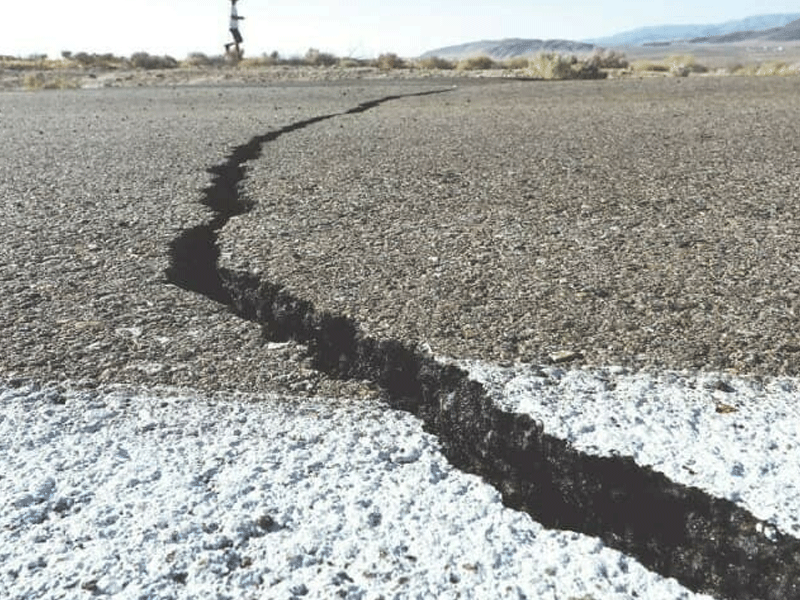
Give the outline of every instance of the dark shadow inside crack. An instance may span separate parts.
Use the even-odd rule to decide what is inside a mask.
[[[222,304],[229,305],[231,301],[230,296],[224,286],[216,265],[219,258],[219,250],[217,244],[217,230],[213,227],[213,223],[202,225],[183,231],[170,245],[171,262],[165,273],[168,280],[182,289],[200,294]]]
[[[234,148],[223,163],[211,167],[207,171],[213,176],[211,183],[206,189],[200,203],[214,211],[210,221],[186,230],[170,243],[170,264],[165,273],[168,282],[188,291],[198,293],[222,304],[230,305],[230,296],[223,286],[217,268],[219,253],[217,241],[218,233],[231,218],[248,212],[252,207],[252,202],[244,197],[239,188],[246,175],[246,163],[259,158],[264,146],[284,135],[336,117],[361,113],[375,108],[384,103],[402,98],[419,97],[443,93],[451,89],[437,89],[414,93],[388,96],[362,103],[344,112],[321,115],[293,123],[281,128],[252,138],[247,142]]]
[[[184,289],[204,295],[231,308],[240,317],[260,324],[266,338],[276,341],[294,340],[307,345],[315,368],[333,378],[368,380],[382,388],[391,407],[408,411],[423,419],[426,429],[439,437],[443,453],[455,467],[482,476],[500,491],[506,506],[526,512],[545,526],[576,531],[601,538],[607,545],[632,555],[651,570],[676,579],[690,589],[732,599],[800,599],[800,541],[776,531],[731,502],[669,480],[666,476],[624,457],[596,457],[578,451],[563,440],[546,434],[541,426],[526,415],[507,413],[496,406],[482,387],[459,368],[441,364],[404,340],[378,340],[363,334],[353,319],[317,311],[312,303],[288,292],[279,283],[267,281],[252,274],[219,268],[217,234],[229,219],[251,208],[238,189],[245,175],[245,163],[259,157],[263,146],[279,136],[337,116],[362,113],[388,101],[441,92],[437,91],[391,96],[361,104],[343,113],[312,118],[252,139],[233,150],[224,163],[209,170],[215,177],[201,202],[215,212],[211,221],[183,232],[170,246],[172,263],[167,271],[168,280]]]

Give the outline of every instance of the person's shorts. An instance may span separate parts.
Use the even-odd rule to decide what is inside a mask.
[[[237,28],[231,28],[230,31],[233,36],[234,41],[238,44],[242,43],[243,41],[241,34]]]

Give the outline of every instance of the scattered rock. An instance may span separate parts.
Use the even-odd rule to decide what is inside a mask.
[[[309,592],[308,588],[303,584],[293,586],[290,590],[293,595],[298,596],[306,596]]]
[[[736,391],[730,384],[722,380],[718,380],[714,386],[714,389],[720,391],[727,393],[732,393]]]
[[[574,360],[579,360],[583,358],[583,356],[580,352],[576,351],[564,350],[565,351],[560,351],[550,354],[548,358],[552,364],[559,364],[573,361]]]

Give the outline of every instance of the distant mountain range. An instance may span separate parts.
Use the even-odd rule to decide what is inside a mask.
[[[783,42],[796,41],[800,40],[800,18],[799,18],[782,27],[776,27],[763,30],[745,30],[721,35],[695,38],[688,41],[692,43],[708,43],[717,44],[732,43],[752,41],[777,42]]]
[[[457,60],[477,56],[487,56],[496,60],[501,60],[518,57],[533,56],[542,52],[573,53],[589,53],[596,47],[591,43],[562,40],[548,40],[512,38],[501,40],[486,40],[445,47],[425,52],[420,58],[438,57],[450,60]]]
[[[542,52],[551,52],[580,54],[589,53],[597,47],[616,47],[665,44],[676,41],[691,43],[714,43],[723,44],[758,40],[777,42],[800,41],[800,13],[760,15],[718,24],[696,25],[672,25],[644,27],[610,36],[579,41],[526,39],[483,40],[429,50],[419,58],[437,57],[454,60],[477,56],[488,56],[496,60],[532,56]]]
[[[718,24],[694,25],[670,25],[643,27],[611,36],[586,40],[587,42],[606,47],[633,45],[641,45],[680,40],[690,40],[694,41],[700,38],[721,37],[742,32],[755,32],[778,29],[788,25],[800,18],[800,13],[782,14],[760,15],[738,20],[733,20]]]

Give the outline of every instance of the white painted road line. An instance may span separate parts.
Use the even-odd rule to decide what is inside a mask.
[[[642,567],[637,561],[586,535],[544,529],[527,515],[504,507],[497,491],[477,477],[453,469],[415,416],[376,404],[343,404],[318,399],[238,398],[211,401],[191,392],[57,391],[53,388],[0,388],[0,588],[7,599],[64,598],[94,591],[122,598],[329,598],[341,593],[343,598],[539,598],[557,600],[699,599],[703,597]]]
[[[631,456],[638,465],[651,467],[678,483],[698,488],[714,496],[730,500],[786,534],[800,539],[800,379],[788,378],[756,379],[704,374],[689,376],[676,373],[650,374],[629,374],[623,369],[573,369],[529,366],[501,367],[485,363],[461,363],[474,379],[481,382],[495,401],[508,411],[527,414],[544,425],[545,432],[566,440],[581,452],[601,456]]]

